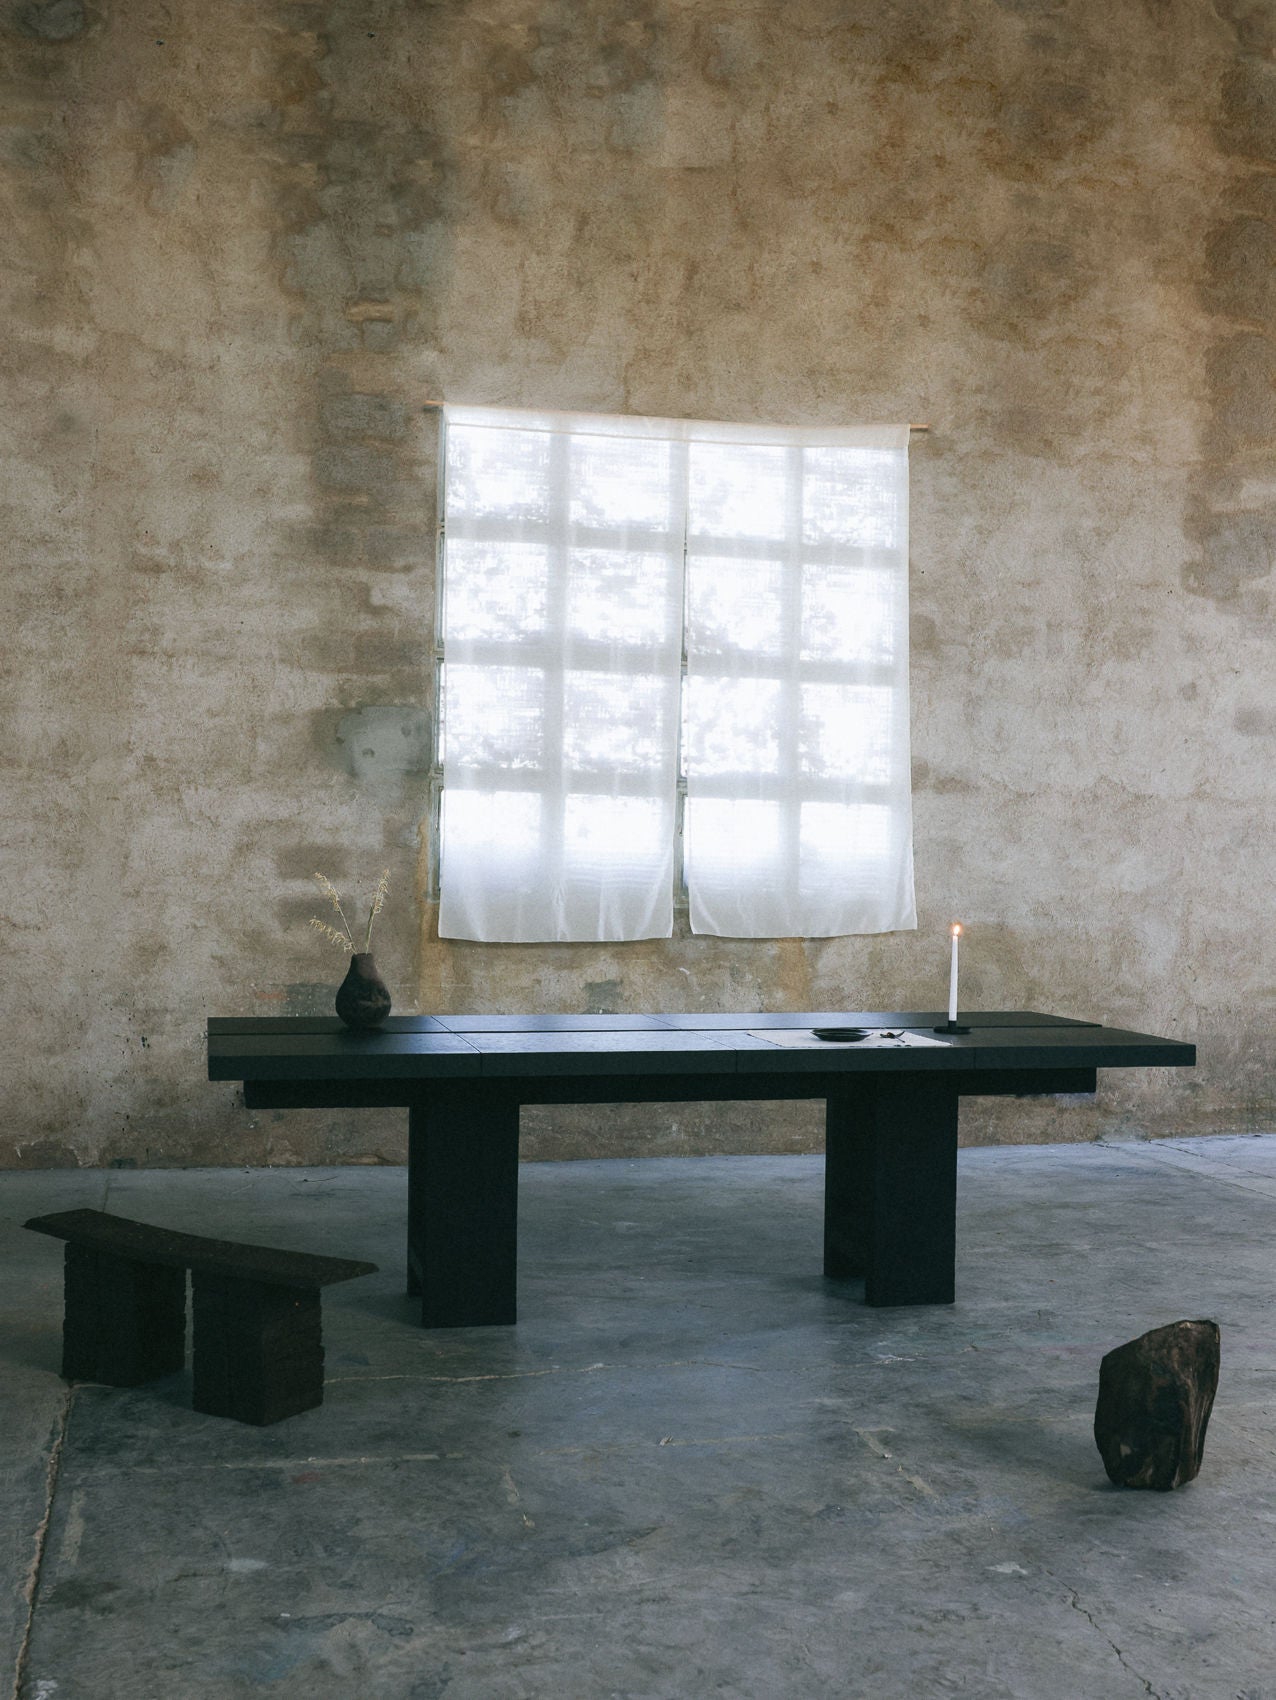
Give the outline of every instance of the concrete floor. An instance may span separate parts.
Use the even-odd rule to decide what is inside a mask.
[[[814,1158],[726,1158],[527,1165],[522,1173],[521,1316],[517,1329],[421,1332],[401,1294],[405,1175],[398,1169],[11,1172],[0,1175],[0,1502],[6,1534],[4,1631],[13,1693],[23,1700],[522,1700],[791,1700],[971,1696],[981,1700],[1271,1700],[1276,1691],[1276,1137],[972,1150],[961,1154],[957,1306],[874,1312],[820,1278],[821,1164]],[[328,1383],[322,1408],[265,1430],[193,1414],[187,1374],[129,1392],[59,1381],[60,1244],[20,1230],[27,1214],[88,1204],[199,1231],[375,1259],[384,1272],[325,1294]],[[1090,1432],[1101,1353],[1152,1325],[1198,1315],[1220,1321],[1224,1368],[1200,1479],[1170,1496],[1108,1486]]]

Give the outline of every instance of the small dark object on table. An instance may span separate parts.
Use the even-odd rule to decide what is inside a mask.
[[[384,1022],[392,1007],[391,995],[378,970],[371,954],[355,952],[351,957],[347,974],[336,994],[335,1003],[336,1013],[347,1026],[357,1031],[376,1029]]]
[[[194,1409],[261,1426],[321,1405],[323,1388],[320,1288],[376,1271],[374,1264],[185,1234],[91,1209],[78,1209],[29,1219],[25,1227],[66,1241],[62,1375],[66,1378],[132,1387],[182,1369],[185,1356],[185,1270],[192,1270]]]
[[[1168,1491],[1195,1478],[1202,1464],[1205,1434],[1217,1387],[1220,1357],[1219,1325],[1210,1320],[1185,1320],[1155,1329],[1107,1353],[1102,1360],[1093,1434],[1109,1478],[1115,1485]]]
[[[868,1037],[868,1030],[857,1027],[847,1027],[843,1028],[830,1028],[812,1029],[813,1035],[818,1039],[826,1041],[843,1042],[853,1042],[862,1040]]]

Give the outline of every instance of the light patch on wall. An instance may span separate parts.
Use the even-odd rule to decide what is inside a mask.
[[[731,160],[734,141],[733,113],[730,104],[716,91],[700,85],[687,88],[670,90],[666,98],[657,160],[661,166],[682,169],[702,169],[727,166]]]

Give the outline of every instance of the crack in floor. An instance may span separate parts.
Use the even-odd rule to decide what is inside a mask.
[[[1119,1151],[1136,1162],[1148,1162],[1208,1181],[1212,1181],[1272,1200],[1276,1197],[1276,1178],[1248,1172],[1231,1173],[1215,1159],[1167,1140],[1153,1140],[1134,1142],[1097,1140],[1096,1144],[1110,1151]]]
[[[1112,1651],[1124,1669],[1142,1685],[1150,1700],[1162,1700],[1161,1695],[1144,1676],[1130,1665],[1121,1649],[1110,1638],[1088,1609],[1081,1604],[1078,1591],[1066,1584],[1062,1584],[1069,1597],[1069,1603],[1090,1625]]]
[[[598,1362],[583,1365],[551,1366],[512,1371],[448,1375],[432,1374],[413,1370],[398,1372],[324,1376],[324,1387],[350,1383],[360,1384],[391,1381],[413,1381],[425,1383],[454,1384],[540,1379],[551,1376],[591,1374],[601,1372],[628,1374],[680,1368],[721,1368],[763,1374],[762,1366],[705,1358],[692,1358],[680,1360],[640,1362],[629,1364]]]
[[[25,1680],[41,1575],[58,1484],[61,1463],[75,1390],[74,1384],[65,1389],[63,1400],[54,1422],[46,1475],[46,1495],[44,1512],[34,1534],[34,1550],[22,1594],[27,1609],[15,1662],[12,1700],[20,1700]]]

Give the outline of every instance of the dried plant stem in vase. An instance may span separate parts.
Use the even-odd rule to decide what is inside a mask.
[[[357,946],[336,889],[324,875],[316,873],[314,877],[340,919],[340,927],[314,916],[309,923],[351,958],[346,976],[336,994],[335,1006],[338,1016],[352,1029],[378,1028],[391,1011],[391,995],[376,967],[370,948],[373,924],[380,912],[388,891],[388,868],[382,874],[370,905],[361,950]]]

